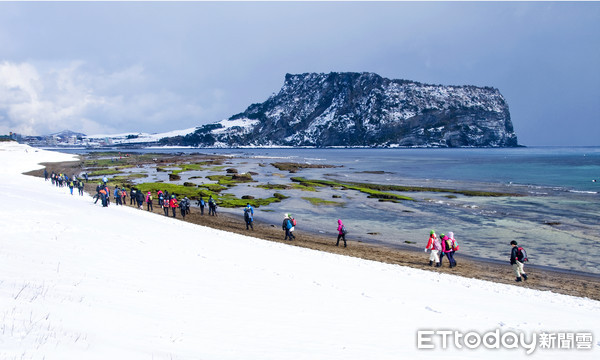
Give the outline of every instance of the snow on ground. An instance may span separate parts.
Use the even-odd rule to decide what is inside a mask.
[[[447,359],[514,358],[598,358],[600,350],[599,338],[600,302],[519,287],[441,274],[288,246],[199,226],[127,207],[94,205],[89,196],[70,195],[67,188],[56,188],[45,180],[19,174],[43,161],[64,160],[73,156],[38,150],[12,143],[0,143],[0,198],[4,203],[0,210],[0,359],[348,359],[422,359],[443,357]],[[549,349],[541,348],[539,335],[536,351],[527,356],[524,346],[516,349],[456,348],[452,336],[444,351],[440,337],[433,338],[434,349],[417,349],[417,330],[476,332],[482,335],[498,330],[500,335],[524,333],[527,344],[541,332],[564,337],[562,344],[593,347],[589,349],[558,350],[558,343]]]

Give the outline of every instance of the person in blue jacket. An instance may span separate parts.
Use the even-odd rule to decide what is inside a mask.
[[[290,242],[291,241],[295,239],[295,235],[293,235],[293,230],[292,230],[294,226],[290,214],[286,213],[282,224],[282,229],[285,230],[285,235],[284,240],[286,240],[289,238]]]
[[[197,200],[197,205],[200,207],[201,211],[201,216],[203,216],[204,212],[205,202],[203,198],[202,199],[202,195],[198,201]]]
[[[244,209],[244,217],[246,225],[246,230],[249,230],[250,227],[253,231],[253,219],[254,211],[252,206],[248,203]]]

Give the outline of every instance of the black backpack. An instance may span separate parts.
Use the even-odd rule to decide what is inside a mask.
[[[527,254],[525,249],[522,247],[518,247],[517,250],[517,260],[520,262],[527,262],[528,260]]]

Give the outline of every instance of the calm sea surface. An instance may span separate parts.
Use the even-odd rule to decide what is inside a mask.
[[[295,190],[279,190],[291,198],[256,210],[256,219],[280,225],[284,213],[291,212],[298,221],[297,234],[301,236],[303,231],[315,231],[330,235],[334,238],[338,218],[342,219],[350,231],[348,237],[355,240],[384,243],[393,246],[424,248],[430,230],[434,229],[438,234],[453,231],[460,245],[462,254],[494,260],[508,261],[511,240],[516,240],[527,248],[531,264],[600,275],[600,147],[534,147],[509,149],[194,149],[144,150],[144,152],[174,152],[231,155],[230,165],[240,172],[253,171],[260,173],[254,179],[265,183],[288,184],[292,175],[306,178],[462,189],[519,193],[523,197],[471,197],[430,192],[404,193],[416,200],[397,203],[382,202],[355,191],[324,188],[314,192]],[[278,161],[336,165],[339,168],[305,169],[295,174],[280,171],[269,164]],[[236,195],[271,196],[274,191],[246,185],[239,185],[227,191]],[[339,205],[313,205],[302,197],[317,197],[335,202]],[[150,177],[140,181],[165,180],[166,174],[149,170]],[[205,176],[206,172],[182,172],[181,184],[195,176]],[[221,209],[229,212],[242,214],[240,209]],[[208,182],[194,178],[193,183]]]

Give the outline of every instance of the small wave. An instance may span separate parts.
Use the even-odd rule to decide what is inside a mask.
[[[576,193],[587,194],[597,194],[600,192],[594,191],[589,191],[573,190],[568,190],[568,192]]]
[[[285,159],[290,160],[298,157],[296,156],[272,156],[262,155],[258,155],[256,156],[251,156],[248,158],[259,159]]]

